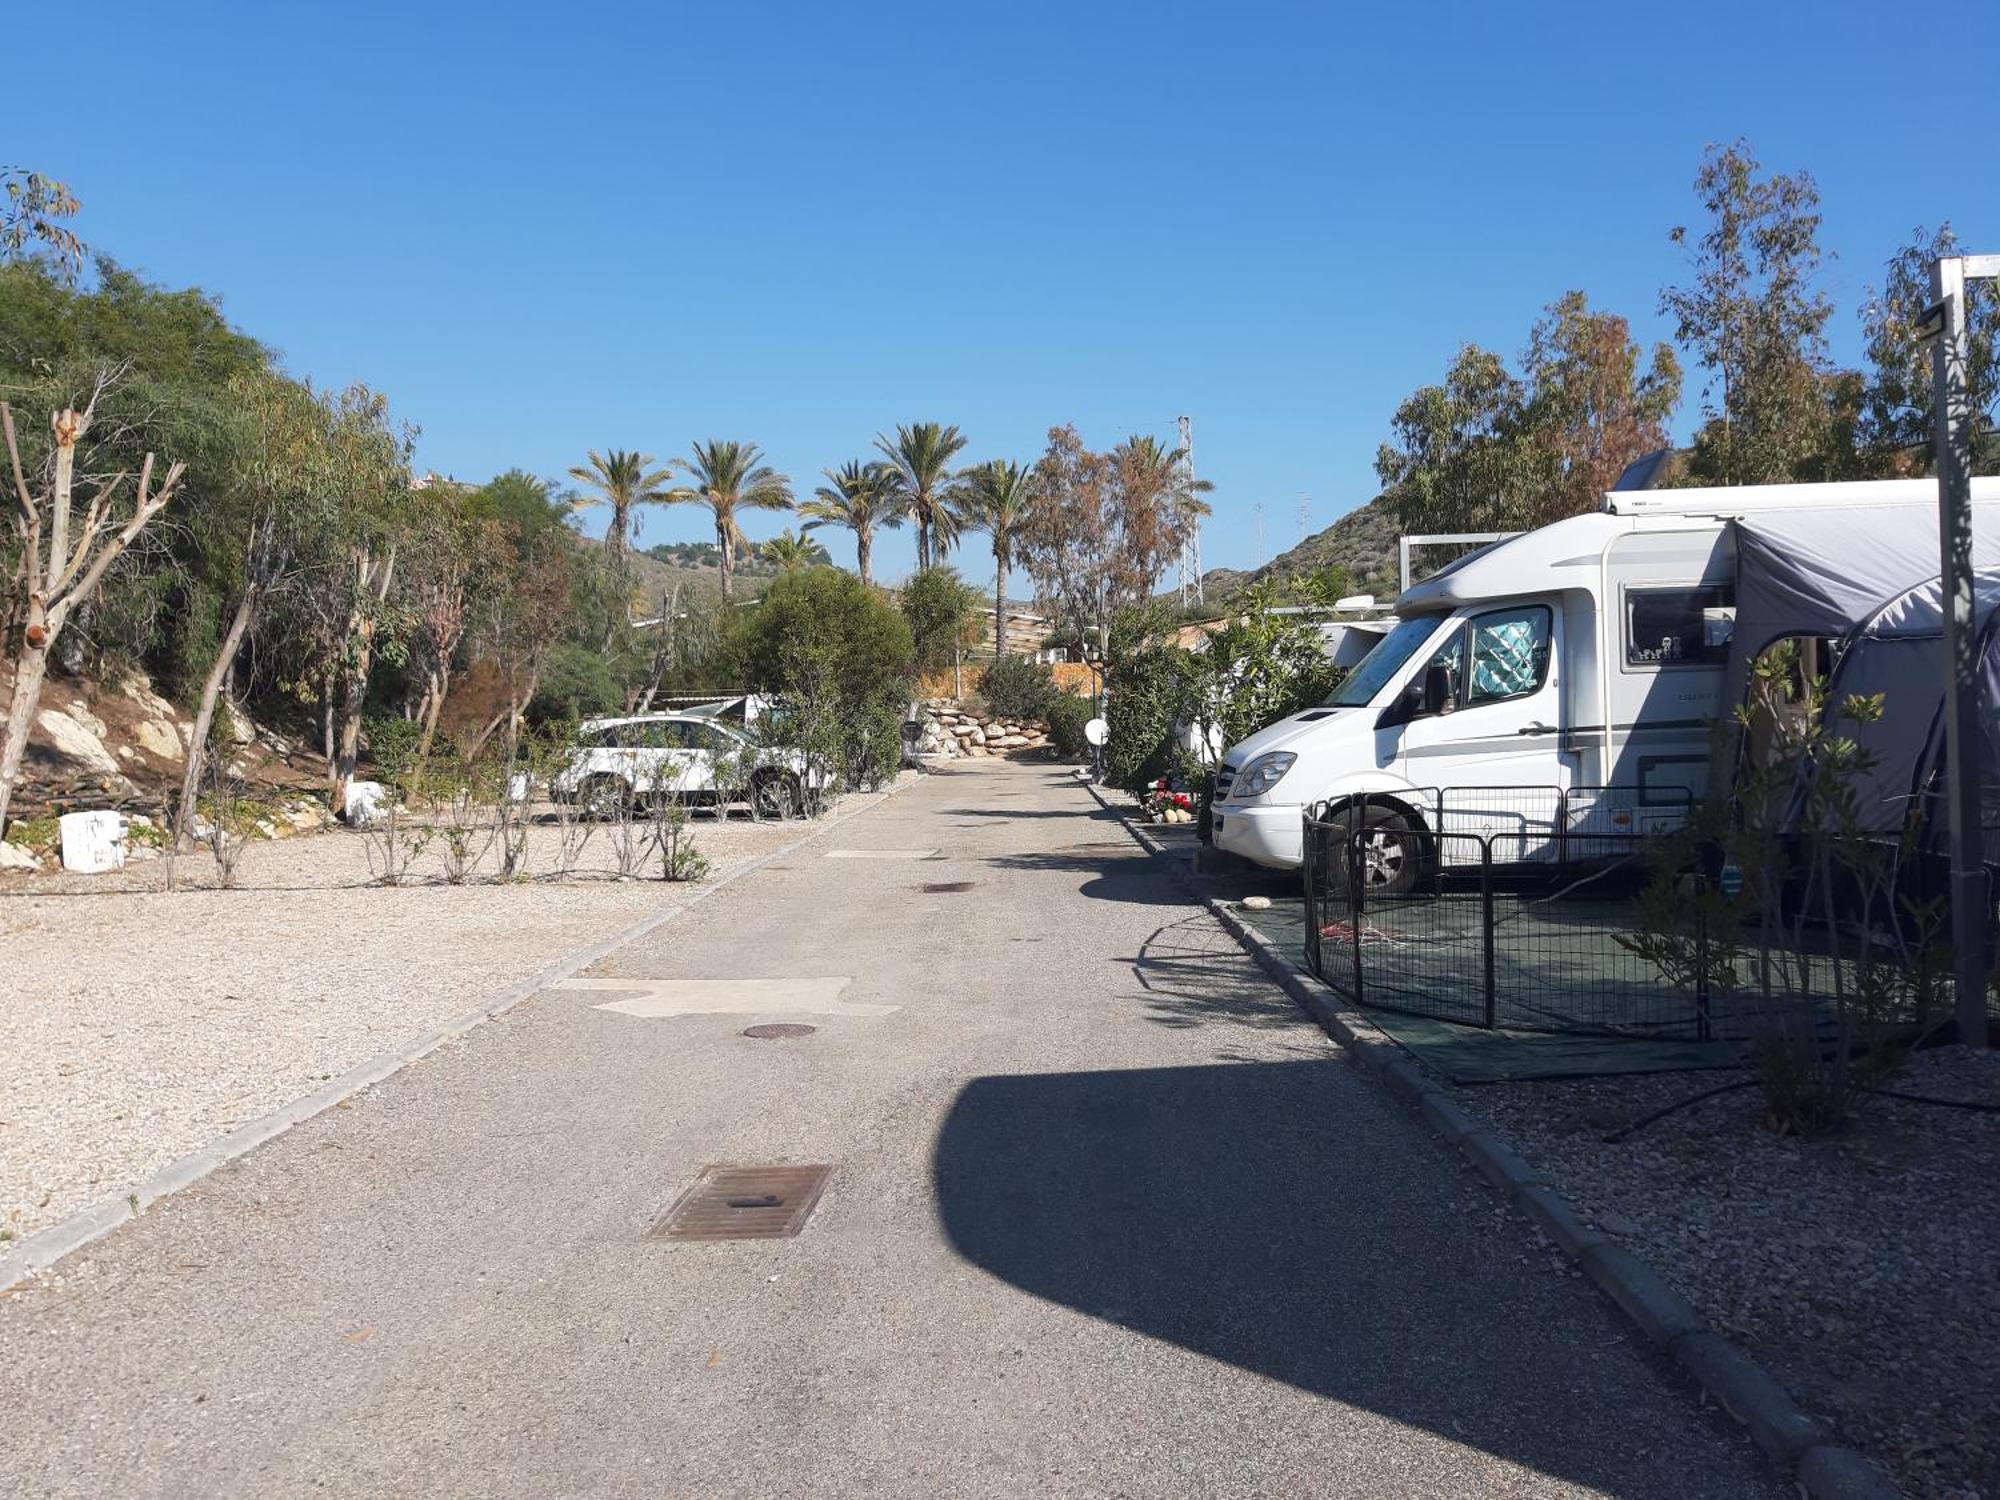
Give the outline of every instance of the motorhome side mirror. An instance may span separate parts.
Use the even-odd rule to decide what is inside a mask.
[[[1445,663],[1431,663],[1423,674],[1421,692],[1421,711],[1426,714],[1450,713],[1455,706],[1451,670]]]

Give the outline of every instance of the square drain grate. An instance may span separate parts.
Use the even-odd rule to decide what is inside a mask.
[[[676,1201],[664,1217],[648,1232],[647,1238],[681,1241],[710,1241],[795,1237],[816,1206],[832,1171],[831,1165],[761,1166],[711,1165],[703,1168],[693,1185]]]

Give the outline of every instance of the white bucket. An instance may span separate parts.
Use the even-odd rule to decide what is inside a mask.
[[[62,863],[65,870],[81,873],[99,873],[124,868],[126,820],[123,814],[113,811],[91,811],[65,814],[58,818]]]

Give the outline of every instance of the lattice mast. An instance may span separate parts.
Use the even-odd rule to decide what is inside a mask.
[[[1197,605],[1204,604],[1198,516],[1190,521],[1180,554],[1179,571],[1180,598],[1184,606],[1192,600]],[[1192,456],[1191,418],[1185,414],[1177,418],[1177,457],[1178,477],[1182,495],[1191,499],[1195,496],[1195,473]]]

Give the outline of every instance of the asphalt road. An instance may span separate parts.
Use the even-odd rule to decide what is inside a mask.
[[[590,971],[593,982],[549,991],[155,1209],[0,1305],[0,1491],[10,1495],[1163,1496],[1780,1495],[1764,1466],[1578,1281],[1561,1272],[1460,1163],[1353,1070],[1078,786],[1048,767],[985,764],[936,776],[708,900]],[[705,1164],[830,1163],[826,1196],[796,1239],[670,1243],[647,1233]],[[768,1019],[816,1026],[802,1039],[750,1040],[743,1028]]]

